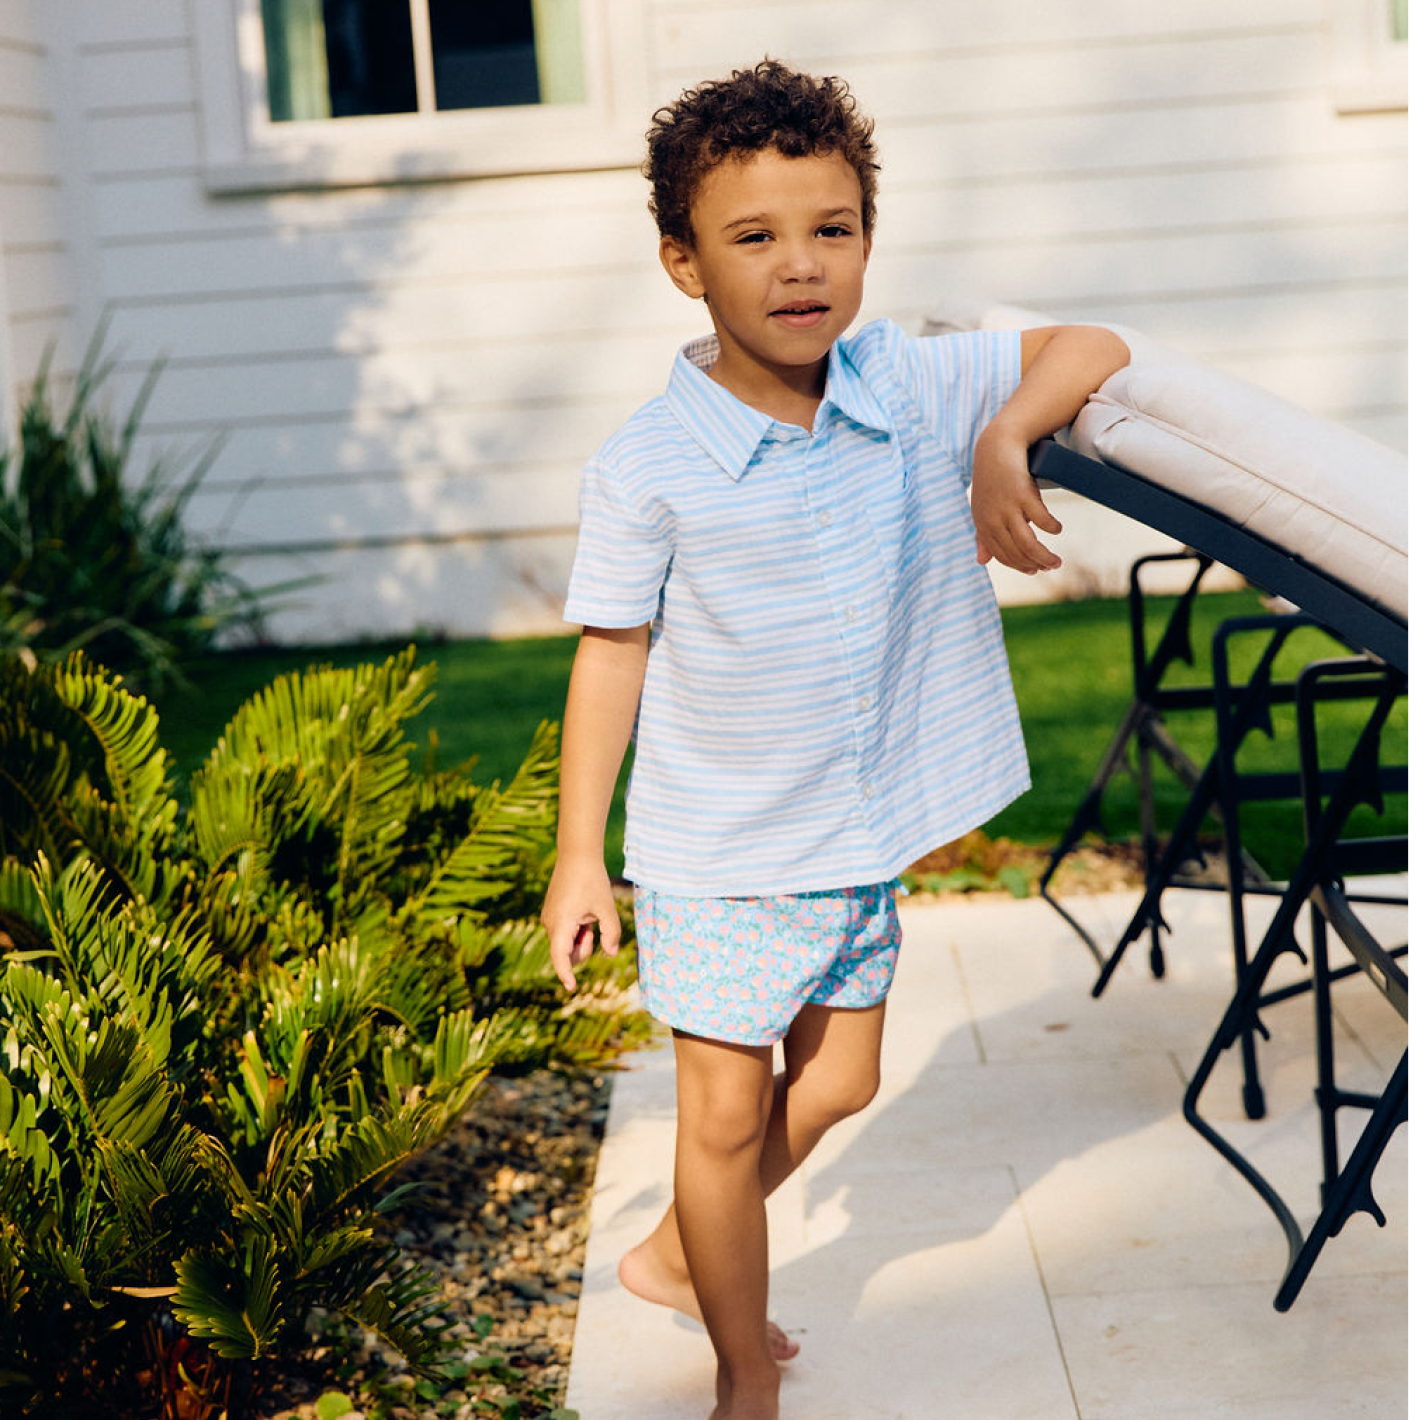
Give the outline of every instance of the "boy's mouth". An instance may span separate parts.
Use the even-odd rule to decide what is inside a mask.
[[[814,324],[830,309],[826,303],[815,301],[791,302],[770,312],[771,317],[793,326],[809,326]]]

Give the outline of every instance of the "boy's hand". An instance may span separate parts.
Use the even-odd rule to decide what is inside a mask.
[[[1028,469],[1027,444],[993,421],[983,432],[974,451],[971,506],[977,532],[977,561],[984,565],[994,558],[1006,566],[1031,575],[1042,570],[1052,570],[1062,566],[1061,558],[1044,545],[1035,534],[1031,525],[1051,534],[1058,534],[1063,527],[1047,508]]]
[[[575,991],[575,968],[589,959],[595,948],[598,928],[602,952],[614,956],[620,943],[621,927],[605,866],[601,861],[581,863],[577,858],[559,857],[547,893],[541,917],[549,938],[551,963],[558,978],[568,992]]]

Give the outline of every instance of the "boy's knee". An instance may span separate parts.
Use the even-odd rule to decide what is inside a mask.
[[[880,1077],[876,1071],[869,1075],[862,1075],[844,1083],[839,1096],[839,1106],[843,1117],[847,1117],[866,1109],[876,1097],[880,1086]]]
[[[762,1148],[768,1122],[772,1097],[766,1092],[762,1099],[751,1096],[712,1097],[699,1100],[693,1110],[681,1110],[678,1128],[698,1151],[728,1158],[749,1151],[757,1156]]]
[[[880,1083],[879,1073],[875,1070],[828,1076],[815,1076],[807,1074],[800,1079],[799,1086],[805,1104],[826,1123],[836,1123],[866,1109],[876,1096]]]

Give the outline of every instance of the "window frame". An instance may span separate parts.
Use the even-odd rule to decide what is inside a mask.
[[[286,189],[396,184],[455,178],[637,166],[641,162],[650,86],[643,0],[581,0],[581,29],[587,97],[584,103],[526,105],[274,122],[270,116],[260,0],[203,0],[192,6],[205,186],[214,194]]]
[[[1341,114],[1408,111],[1408,75],[1409,41],[1394,36],[1393,0],[1330,0],[1331,90],[1337,113]]]

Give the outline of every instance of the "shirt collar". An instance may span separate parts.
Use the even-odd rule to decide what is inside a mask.
[[[707,373],[718,354],[718,339],[712,335],[692,340],[681,349],[673,365],[666,397],[669,408],[690,435],[733,481],[741,479],[760,444],[777,422],[769,415],[750,406],[710,378]],[[817,419],[824,420],[824,406],[831,406],[864,427],[890,432],[890,421],[844,353],[841,340],[831,346],[824,400]]]

